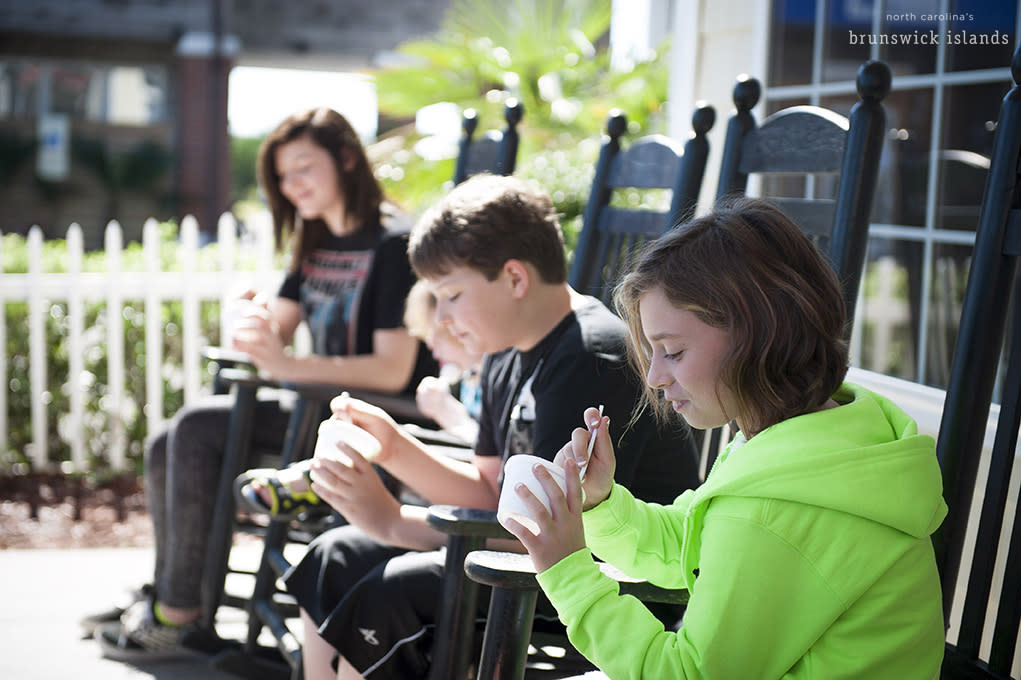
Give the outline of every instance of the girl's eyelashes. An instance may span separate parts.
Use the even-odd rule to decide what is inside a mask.
[[[301,165],[288,169],[287,171],[278,173],[277,177],[279,182],[283,182],[289,179],[293,179],[297,177],[308,173],[311,168],[311,165]]]
[[[447,296],[448,303],[449,302],[454,302],[460,297],[461,293],[460,292]]]
[[[676,351],[678,352],[669,353],[664,350],[664,357],[666,360],[675,361],[681,358],[684,353],[684,349]]]

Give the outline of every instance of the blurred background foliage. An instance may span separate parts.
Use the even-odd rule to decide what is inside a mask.
[[[105,140],[93,137],[76,137],[72,140],[71,152],[74,159],[90,172],[104,191],[105,221],[121,218],[121,204],[126,194],[132,192],[156,193],[159,185],[172,168],[173,159],[169,150],[160,143],[150,140],[143,140],[127,150],[113,151]],[[170,203],[169,196],[157,196],[158,202],[164,206]]]
[[[480,128],[503,128],[505,101],[512,96],[523,104],[525,114],[519,127],[521,142],[515,174],[536,180],[551,193],[563,220],[569,248],[573,245],[609,111],[617,107],[627,113],[631,135],[663,132],[666,124],[663,108],[667,93],[666,61],[624,62],[612,67],[609,46],[611,5],[603,0],[511,0],[495,3],[484,0],[453,0],[439,32],[428,39],[412,41],[397,48],[408,63],[375,72],[380,113],[393,117],[412,116],[422,107],[439,102],[451,102],[461,109],[474,108],[479,112]],[[388,191],[409,210],[418,212],[450,187],[454,160],[444,161],[438,173],[429,177],[430,163],[416,154],[407,152],[419,140],[405,125],[382,138],[400,137],[404,142],[392,147],[401,150],[383,162],[391,167],[380,174]],[[398,180],[391,180],[396,167]]]
[[[512,96],[522,102],[527,113],[522,127],[529,132],[523,152],[562,147],[563,133],[576,138],[598,134],[611,108],[625,109],[634,127],[633,132],[645,129],[651,117],[660,112],[666,97],[666,68],[655,59],[642,63],[623,63],[616,69],[611,68],[609,46],[610,4],[602,0],[509,0],[497,4],[482,0],[453,0],[439,33],[427,39],[409,42],[397,49],[409,63],[376,72],[379,111],[391,115],[413,115],[419,108],[440,101],[450,101],[462,107],[474,107],[484,115],[483,120],[502,121],[502,102]]]

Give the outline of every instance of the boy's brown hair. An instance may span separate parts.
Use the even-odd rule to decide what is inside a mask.
[[[729,331],[732,343],[721,370],[723,382],[734,392],[738,407],[757,431],[823,405],[837,389],[846,375],[848,356],[845,336],[846,312],[840,285],[831,266],[808,237],[777,207],[763,200],[743,198],[724,203],[709,214],[681,224],[649,245],[615,291],[615,305],[629,327],[629,357],[642,378],[648,374],[651,350],[643,334],[639,308],[641,296],[658,287],[677,308],[692,311],[703,323]],[[651,404],[661,418],[667,418],[670,405],[656,397],[656,390],[647,385],[640,408]]]
[[[549,195],[521,179],[511,176],[475,175],[459,185],[424,213],[411,232],[408,251],[411,264],[419,278],[436,278],[459,266],[466,266],[479,271],[489,280],[495,280],[506,261],[513,259],[532,264],[546,284],[566,282],[566,262],[560,225]]]

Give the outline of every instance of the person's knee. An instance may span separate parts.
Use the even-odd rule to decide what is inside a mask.
[[[148,438],[145,444],[144,451],[144,462],[147,471],[152,470],[161,470],[166,468],[166,454],[169,431],[169,427],[163,427],[156,433]]]
[[[381,602],[390,601],[413,602],[422,599],[423,593],[438,594],[440,583],[443,577],[444,566],[442,554],[438,551],[430,552],[412,552],[396,556],[380,564],[367,575],[357,586],[363,600],[369,602]]]
[[[175,459],[187,455],[199,465],[204,461],[198,459],[216,458],[221,454],[225,444],[231,409],[231,402],[216,398],[221,395],[215,395],[184,407],[175,415],[170,424],[166,441],[169,456]]]
[[[219,427],[224,425],[229,421],[230,411],[230,405],[219,400],[199,400],[183,407],[177,412],[172,420],[171,430],[174,436],[186,435],[198,430],[204,431],[212,427]]]
[[[320,628],[321,635],[357,668],[376,669],[386,677],[424,677],[428,669],[428,648],[431,643],[430,627],[435,623],[441,583],[442,561],[438,554],[412,552],[394,557],[379,564],[352,587]]]

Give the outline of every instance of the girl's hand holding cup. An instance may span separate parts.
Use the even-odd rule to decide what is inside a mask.
[[[572,553],[585,547],[584,530],[582,520],[582,495],[579,469],[573,458],[567,459],[563,467],[547,460],[526,454],[517,454],[510,457],[505,466],[504,479],[499,504],[498,519],[503,526],[522,542],[527,550],[536,569],[542,572]]]
[[[269,330],[270,326],[267,301],[249,290],[232,299],[224,304],[221,316],[221,345],[235,349],[240,349],[239,343],[252,342],[262,330]]]

